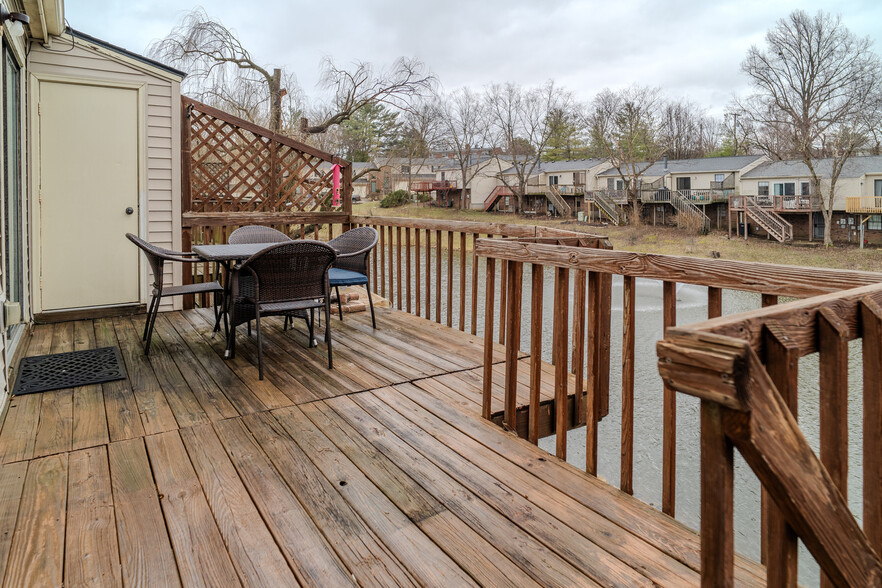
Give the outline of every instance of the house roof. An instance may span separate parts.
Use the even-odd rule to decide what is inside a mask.
[[[785,160],[766,163],[759,166],[744,174],[743,178],[781,178],[806,177],[810,175],[808,167],[800,160]],[[882,174],[882,156],[850,157],[844,165],[839,177],[848,178],[857,178],[870,173],[877,173]],[[830,177],[833,159],[813,160],[813,165],[822,177]]]
[[[587,170],[605,162],[606,160],[598,158],[586,159],[570,160],[547,162],[540,162],[533,171],[534,174]],[[510,167],[501,173],[508,174],[515,173],[515,167]]]
[[[659,177],[668,173],[674,174],[681,173],[712,173],[717,172],[721,173],[738,171],[764,157],[760,155],[739,156],[669,160],[667,164],[667,171],[665,171],[665,161],[659,161],[652,164],[642,175],[649,177]],[[600,176],[618,176],[619,172],[613,167],[597,175]]]
[[[99,46],[111,51],[125,56],[145,64],[183,78],[188,75],[184,72],[176,69],[157,61],[115,45],[77,30],[67,27],[66,32],[76,39],[80,39]]]
[[[444,159],[439,164],[429,159],[428,163],[432,164],[434,169],[436,170],[459,169],[460,164],[458,159]],[[469,158],[468,166],[487,161],[493,157],[486,155],[480,155],[472,154]]]

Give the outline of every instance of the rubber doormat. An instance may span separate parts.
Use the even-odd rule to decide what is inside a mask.
[[[107,382],[127,378],[118,347],[105,347],[102,348],[29,357],[23,358],[20,363],[13,395],[19,395]]]

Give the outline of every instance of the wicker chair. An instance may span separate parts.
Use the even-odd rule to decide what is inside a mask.
[[[231,233],[228,239],[228,244],[265,243],[274,243],[291,241],[291,238],[284,233],[272,228],[258,225],[249,225],[238,228]]]
[[[376,328],[376,323],[368,270],[368,256],[378,243],[378,231],[372,227],[360,227],[343,233],[327,243],[337,252],[337,260],[329,273],[329,284],[337,292],[337,299],[339,318],[343,319],[339,288],[342,286],[365,285],[367,290],[373,328]]]
[[[209,293],[213,294],[216,320],[214,330],[219,331],[221,316],[225,316],[222,310],[222,303],[224,292],[223,286],[217,281],[208,282],[177,286],[165,286],[164,281],[164,265],[166,261],[192,263],[202,261],[199,257],[192,253],[171,251],[151,244],[128,232],[125,236],[142,250],[150,264],[153,275],[153,283],[152,298],[148,308],[144,331],[142,339],[145,343],[145,355],[149,355],[153,330],[158,312],[160,300],[165,297],[179,296],[193,294]]]
[[[261,319],[270,316],[298,316],[305,319],[309,328],[309,342],[313,346],[314,324],[314,309],[324,307],[326,320],[325,337],[328,353],[328,367],[332,370],[332,347],[329,316],[330,312],[330,288],[328,282],[328,272],[337,256],[334,250],[325,243],[311,240],[298,240],[278,244],[256,254],[234,269],[232,274],[231,337],[231,351],[235,354],[235,330],[237,326],[252,320],[256,321],[258,352],[259,376],[263,380],[262,338]]]

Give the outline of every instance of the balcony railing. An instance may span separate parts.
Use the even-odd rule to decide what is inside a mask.
[[[755,197],[756,205],[762,208],[773,210],[776,212],[801,212],[820,211],[822,207],[819,196],[803,195],[790,195],[786,196],[778,195],[761,195]],[[745,202],[745,198],[755,198],[750,196],[734,195],[729,198],[730,205],[733,210],[744,210]]]
[[[415,192],[429,192],[439,190],[457,189],[457,180],[436,180],[434,181],[418,181],[410,183],[410,191]]]
[[[875,214],[882,214],[882,196],[859,196],[857,197],[846,197],[846,212],[852,213]]]

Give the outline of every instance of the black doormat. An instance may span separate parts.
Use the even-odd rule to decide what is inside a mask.
[[[106,347],[95,349],[22,358],[20,363],[13,395],[19,395],[107,382],[126,378],[126,373],[117,347]]]

